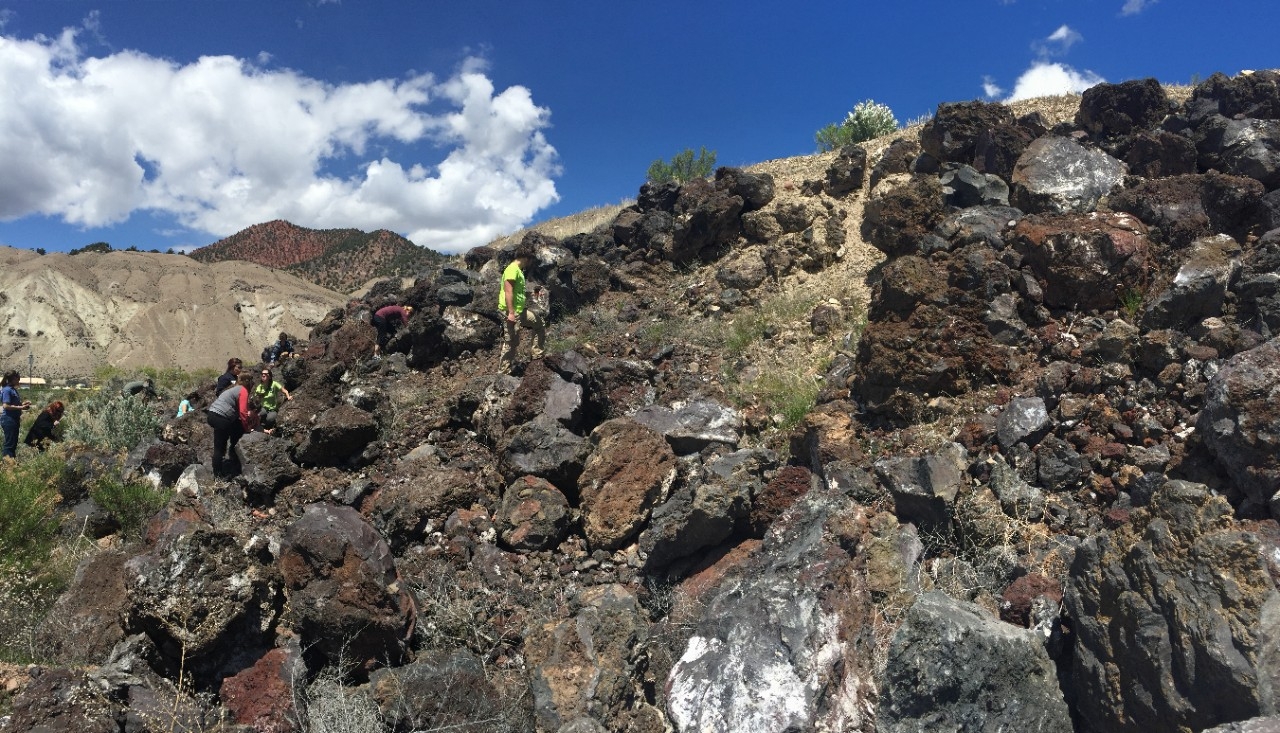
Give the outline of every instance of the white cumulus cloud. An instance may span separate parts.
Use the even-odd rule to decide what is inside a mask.
[[[559,200],[553,179],[560,174],[556,152],[544,137],[551,111],[535,104],[528,89],[516,86],[496,91],[481,61],[471,60],[447,80],[426,73],[336,86],[292,71],[262,68],[271,58],[264,53],[255,62],[226,56],[207,56],[185,65],[128,50],[101,57],[84,57],[73,29],[58,36],[0,40],[0,152],[0,220],[46,214],[86,228],[120,223],[140,209],[171,215],[182,226],[223,237],[253,224],[279,218],[312,228],[390,229],[440,251],[459,252],[527,224],[537,211]]]
[[[1081,92],[1106,80],[1102,77],[1088,70],[1081,71],[1060,63],[1037,62],[1021,74],[1014,86],[1013,90],[1005,101],[1011,102],[1031,98]]]

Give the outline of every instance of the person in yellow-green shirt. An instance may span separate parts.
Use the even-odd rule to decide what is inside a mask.
[[[255,403],[260,404],[259,413],[260,422],[265,432],[271,433],[277,425],[277,412],[284,401],[290,400],[291,396],[281,383],[273,379],[273,371],[269,368],[264,366],[260,372],[260,379],[254,387],[252,394]]]
[[[523,327],[533,330],[533,338],[531,346],[531,357],[536,360],[542,358],[545,340],[545,320],[543,316],[528,307],[525,289],[526,281],[524,271],[534,260],[535,252],[532,244],[523,242],[515,249],[515,259],[504,269],[498,300],[498,309],[504,316],[504,328],[505,336],[499,358],[499,369],[509,374],[513,371],[520,338],[519,329]]]

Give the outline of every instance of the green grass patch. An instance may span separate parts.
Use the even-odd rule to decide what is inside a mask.
[[[53,453],[25,457],[18,464],[7,461],[0,463],[0,558],[23,565],[28,565],[48,555],[58,531],[58,522],[53,512],[60,498],[56,486],[65,464],[61,456]]]
[[[121,525],[121,535],[129,539],[140,538],[146,522],[167,504],[172,495],[172,491],[167,489],[156,489],[146,482],[126,482],[114,477],[107,477],[98,481],[90,490],[90,494],[97,503],[112,514]]]

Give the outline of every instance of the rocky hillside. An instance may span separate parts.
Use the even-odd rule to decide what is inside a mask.
[[[230,356],[253,358],[283,330],[302,337],[331,309],[345,303],[345,297],[280,271],[244,262],[203,264],[185,256],[123,251],[119,252],[39,255],[28,250],[0,249],[0,361],[27,372],[28,354],[34,356],[34,376],[59,379],[88,377],[103,364],[124,367],[222,368]]]
[[[398,234],[385,230],[368,233],[353,229],[312,230],[278,220],[252,226],[227,238],[193,251],[190,255],[195,260],[208,263],[235,260],[250,262],[285,271],[328,289],[346,293],[357,290],[372,280],[390,277],[409,278],[434,275],[448,257],[416,245]]]
[[[315,326],[305,353],[279,370],[292,393],[275,434],[252,433],[237,446],[237,477],[219,481],[209,472],[209,427],[178,419],[129,455],[127,470],[176,492],[136,545],[94,535],[99,545],[28,642],[41,664],[10,671],[11,711],[0,730],[103,731],[162,729],[261,731],[1017,731],[1108,732],[1275,730],[1280,673],[1279,374],[1280,264],[1280,72],[1232,77],[1217,75],[1176,98],[1152,80],[1094,87],[1079,98],[1032,110],[982,103],[943,104],[925,126],[857,148],[734,170],[683,185],[649,186],[605,228],[561,238],[530,233],[538,258],[527,274],[553,293],[549,354],[509,376],[493,372],[501,327],[491,301],[508,247],[484,247],[407,290],[389,282]],[[390,297],[418,307],[383,359],[371,361],[368,310]],[[69,523],[96,510],[69,479],[62,490]]]

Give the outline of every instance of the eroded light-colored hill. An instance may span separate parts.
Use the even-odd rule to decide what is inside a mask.
[[[219,369],[231,355],[251,360],[282,330],[305,338],[311,327],[346,297],[283,272],[248,263],[233,261],[203,264],[183,255],[125,252],[38,255],[28,250],[0,248],[0,365],[27,373],[29,352],[34,358],[33,376],[52,378],[83,377],[105,363],[126,368],[145,366]]]

